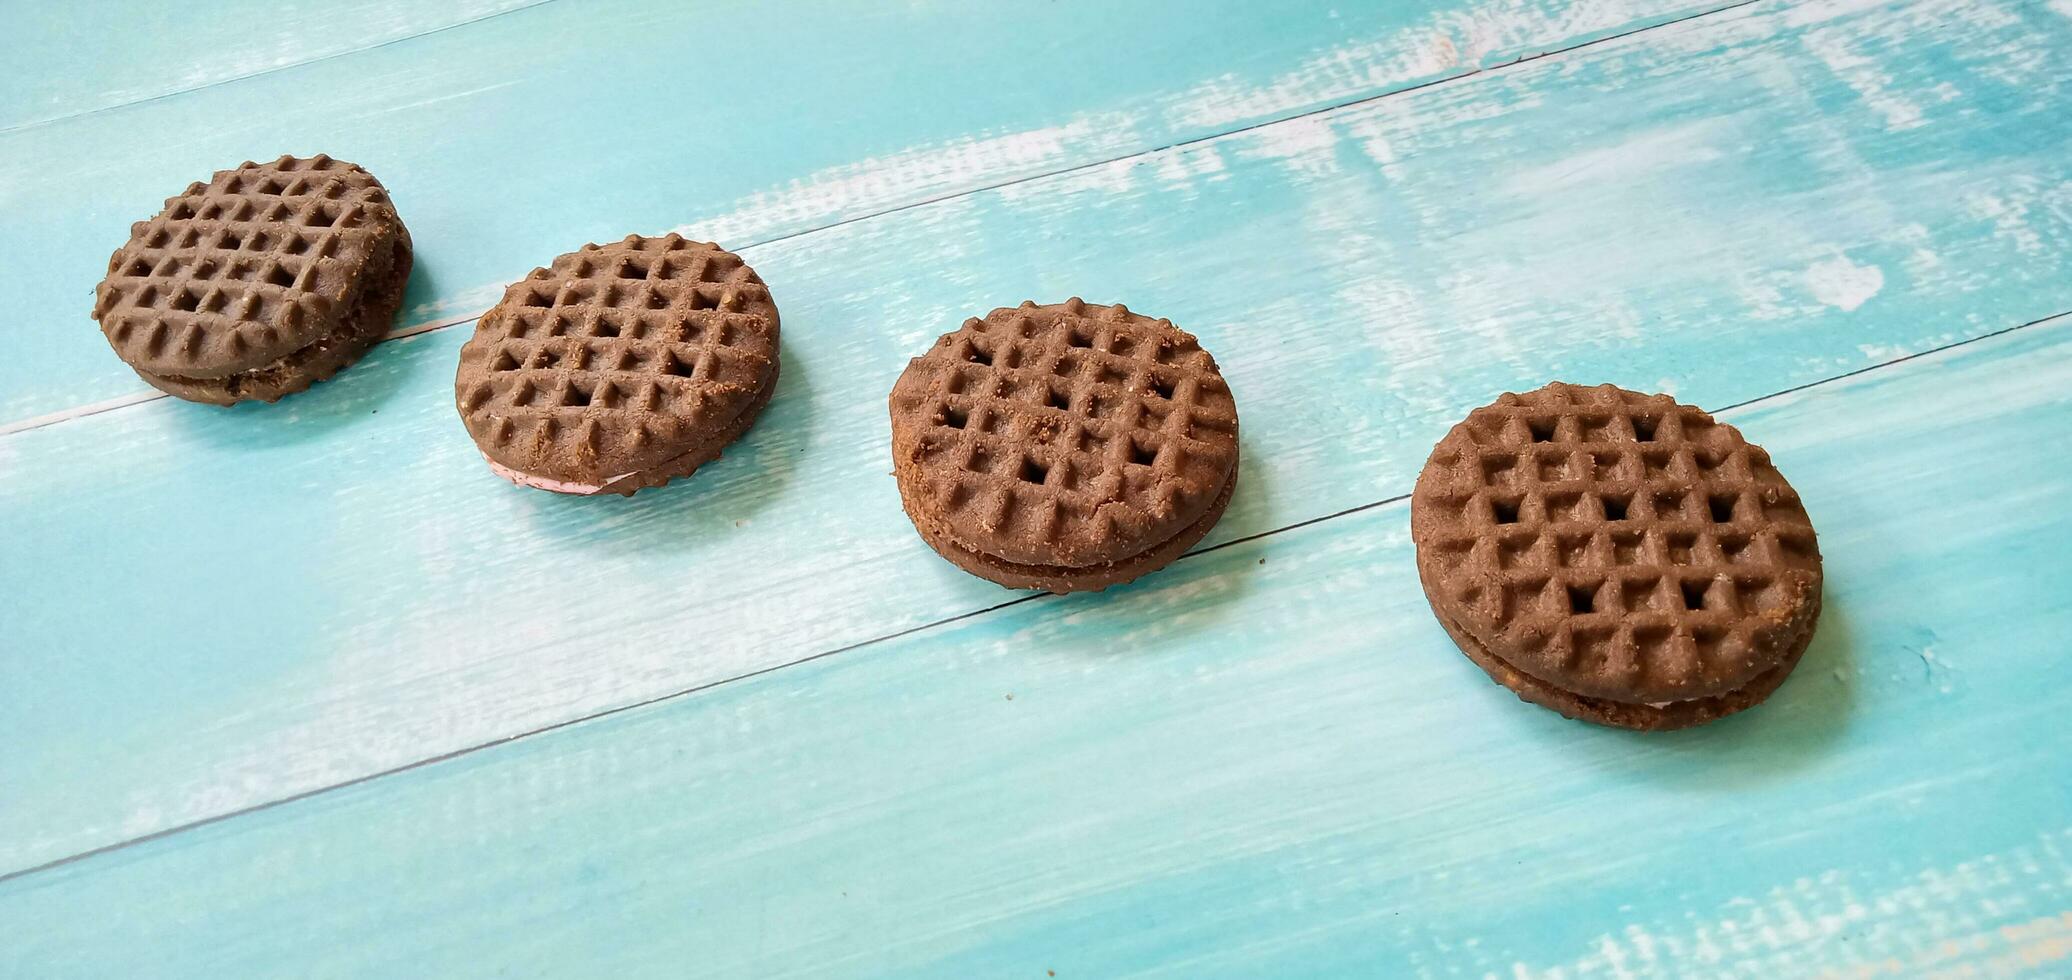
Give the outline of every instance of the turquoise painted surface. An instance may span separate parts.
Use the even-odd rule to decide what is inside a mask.
[[[2072,572],[2072,515],[2048,502],[2072,491],[2072,323],[2060,321],[1767,401],[1728,416],[1771,449],[1822,529],[1828,607],[1808,659],[1767,706],[1695,732],[1647,737],[1586,727],[1520,704],[1457,655],[1431,619],[1416,581],[1401,502],[1184,559],[1166,573],[1107,595],[1049,598],[0,884],[0,918],[18,927],[0,960],[29,975],[318,973],[845,975],[1398,975],[1611,976],[1671,972],[1791,977],[1896,964],[1908,976],[1962,968],[1993,976],[2064,965],[2072,836],[2072,683],[2058,656],[2072,604],[2053,583]]]
[[[544,0],[468,0],[431,4],[394,0],[222,0],[207,4],[143,4],[113,0],[80,0],[59,4],[12,2],[0,6],[0,35],[8,38],[9,84],[0,91],[0,134],[58,119],[180,93],[414,37],[518,9]]]
[[[0,974],[637,972],[1227,975],[1308,972],[1549,976],[2058,973],[2072,951],[2062,598],[2066,329],[2059,320],[1914,361],[1908,355],[2072,311],[2072,122],[2064,116],[2072,11],[2055,2],[1759,3],[1494,72],[1473,69],[1710,9],[1710,5],[1525,0],[1232,10],[911,4],[892,9],[800,0],[744,25],[695,77],[740,83],[693,128],[626,134],[629,112],[683,106],[682,36],[714,7],[552,4],[365,51],[311,47],[288,4],[272,27],[185,67],[154,37],[74,51],[79,107],[194,69],[221,85],[0,134],[0,291],[25,342],[0,368],[0,917]],[[128,222],[197,172],[318,134],[352,143],[414,209],[422,266],[405,327],[464,320],[507,278],[580,240],[681,225],[749,248],[786,307],[787,373],[779,402],[735,454],[691,483],[626,501],[547,500],[489,479],[450,414],[446,384],[463,326],[389,343],[340,381],[267,411],[94,403],[138,390],[83,319],[85,287]],[[1399,504],[1292,527],[1403,493],[1428,444],[1468,406],[1555,375],[1660,388],[1734,412],[1816,499],[1835,603],[1810,664],[1760,716],[1660,741],[1582,729],[1512,703],[1448,650],[1412,587]],[[979,612],[1012,597],[946,567],[911,537],[883,471],[882,393],[904,358],[971,311],[1071,291],[1173,315],[1219,353],[1245,407],[1246,484],[1207,551],[1130,590]],[[370,3],[338,9],[367,30],[413,31],[441,15]],[[290,34],[313,63],[237,79]],[[1064,66],[944,89],[979,63]],[[860,41],[941,37],[885,59]],[[1444,83],[1349,108],[1299,115],[1439,78]]]
[[[1415,4],[1103,2],[879,4],[808,0],[736,5],[623,1],[537,5],[478,23],[167,98],[0,135],[0,283],[18,356],[0,363],[0,426],[147,389],[110,354],[89,317],[91,287],[133,223],[192,181],[245,159],[321,151],[366,165],[389,186],[420,247],[402,326],[480,313],[511,279],[579,244],[688,225],[733,247],[985,186],[1158,147],[1503,61],[1707,7],[1689,0],[1618,0],[1575,7],[1552,0],[1448,0]]]
[[[1403,494],[1429,446],[1467,407],[1554,375],[1674,390],[1698,404],[1721,406],[2070,309],[2072,217],[2049,204],[2068,178],[2065,131],[2033,108],[2053,80],[2046,20],[1983,17],[1882,55],[1882,103],[1864,100],[1806,37],[1867,49],[1918,29],[1919,7],[1868,8],[1819,19],[1784,7],[1750,8],[1415,93],[790,238],[749,252],[787,310],[786,380],[768,415],[730,458],[686,484],[626,501],[574,501],[515,491],[490,478],[450,410],[449,378],[460,329],[390,343],[340,380],[281,406],[224,413],[165,401],[0,438],[0,532],[32,560],[0,565],[24,652],[0,663],[0,736],[18,749],[0,762],[16,804],[0,807],[0,868],[17,869],[931,623],[1009,598],[930,556],[900,513],[886,468],[882,398],[905,358],[967,314],[1013,298],[1081,292],[1173,316],[1216,350],[1243,404],[1248,460],[1242,491],[1210,545]],[[1954,85],[1972,101],[1895,128],[1879,106],[1932,101]],[[2016,226],[1980,214],[1985,198],[2027,214]],[[127,596],[123,616],[91,614],[109,594]]]

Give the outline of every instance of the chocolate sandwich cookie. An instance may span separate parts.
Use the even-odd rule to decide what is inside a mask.
[[[1161,319],[1072,299],[1062,304],[1003,308],[967,321],[908,364],[889,396],[895,475],[906,511],[924,540],[946,558],[975,575],[1009,587],[1065,592],[1103,589],[1165,566],[1202,538],[1229,505],[1238,467],[1238,420],[1234,400],[1213,359],[1193,337]]]
[[[363,168],[321,155],[306,159],[287,156],[217,172],[207,184],[193,183],[148,221],[135,223],[129,241],[113,253],[92,312],[117,355],[148,383],[180,398],[224,406],[246,400],[274,401],[327,378],[354,361],[386,333],[400,305],[412,264],[412,241],[382,185]]]
[[[1812,638],[1821,607],[1822,565],[1815,532],[1796,492],[1772,465],[1769,456],[1730,426],[1691,406],[1606,385],[1590,388],[1556,382],[1526,395],[1508,394],[1470,414],[1437,444],[1416,484],[1410,512],[1420,580],[1440,622],[1465,654],[1505,688],[1571,718],[1638,730],[1680,729],[1733,714],[1763,701],[1793,669]]]
[[[568,494],[629,494],[691,473],[747,430],[772,395],[779,369],[779,317],[769,289],[738,255],[673,234],[659,239],[633,236],[609,245],[586,245],[508,287],[501,301],[481,317],[460,355],[454,390],[460,415],[493,471],[517,484]]]

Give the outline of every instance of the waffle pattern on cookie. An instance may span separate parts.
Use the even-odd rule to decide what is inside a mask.
[[[1773,666],[1810,630],[1818,605],[1822,569],[1814,531],[1797,495],[1759,447],[1697,408],[1604,385],[1592,388],[1556,383],[1526,395],[1506,394],[1494,404],[1476,410],[1436,446],[1413,497],[1413,525],[1421,574],[1439,612],[1515,668],[1578,694],[1631,702],[1680,701],[1731,690]]]
[[[606,246],[587,245],[508,287],[500,303],[482,317],[462,353],[456,384],[457,404],[472,435],[490,459],[520,472],[562,480],[602,484],[698,450],[725,434],[776,378],[779,320],[770,292],[743,259],[712,244],[670,237],[632,237]]]
[[[195,183],[150,220],[133,224],[131,239],[110,258],[107,276],[97,290],[94,315],[119,356],[141,372],[175,378],[222,378],[272,364],[330,335],[354,310],[369,272],[383,279],[395,261],[408,259],[408,237],[384,189],[372,175],[358,166],[320,155],[307,159],[288,157],[217,172],[207,184]]]
[[[895,455],[903,492],[942,521],[950,535],[972,549],[1013,562],[1074,567],[1123,560],[1166,540],[1204,515],[1232,478],[1238,448],[1235,402],[1213,359],[1194,338],[1170,325],[1115,306],[1088,305],[1075,298],[1065,304],[999,309],[945,336],[904,372],[891,398]]]

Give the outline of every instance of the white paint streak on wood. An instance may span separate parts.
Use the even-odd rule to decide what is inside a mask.
[[[1925,113],[1916,103],[1891,91],[1893,79],[1882,70],[1877,60],[1854,51],[1849,39],[1825,29],[1808,32],[1803,43],[1838,77],[1855,90],[1868,106],[1883,117],[1888,128],[1895,130],[1909,129],[1925,124]]]
[[[238,25],[246,35],[260,41],[262,46],[240,52],[227,45],[193,53],[198,58],[212,59],[189,64],[177,87],[192,88],[287,67],[321,57],[336,57],[354,49],[338,44],[339,38],[331,31],[313,30],[286,31],[294,22],[282,20],[283,4],[271,11],[272,17]],[[466,0],[441,4],[441,21],[425,24],[415,3],[387,1],[356,16],[366,18],[356,25],[359,46],[387,43],[432,29],[452,26],[531,5],[536,0]],[[338,18],[340,4],[313,4],[311,12],[319,17]]]
[[[1794,4],[1784,15],[1786,24],[1793,28],[1802,28],[1836,19],[1860,15],[1890,6],[1891,0],[1815,0]]]
[[[1641,132],[1614,145],[1587,149],[1540,165],[1514,171],[1501,184],[1504,193],[1525,197],[1572,193],[1592,185],[1617,186],[1635,181],[1688,180],[1696,178],[1683,168],[1718,162],[1729,154],[1722,146],[1740,141],[1729,120],[1711,119]]]
[[[1594,33],[1588,25],[1618,25],[1658,14],[1660,5],[1603,0],[1561,5],[1504,0],[1434,14],[1425,26],[1382,38],[1364,39],[1332,46],[1298,68],[1264,84],[1248,84],[1230,76],[1214,80],[1172,100],[1167,114],[1182,125],[1218,127],[1296,108],[1326,105],[1380,89],[1476,70],[1495,62],[1541,52],[1542,38],[1585,36]]]
[[[1805,272],[1807,289],[1818,302],[1846,311],[1856,310],[1881,290],[1885,281],[1882,269],[1875,265],[1854,263],[1847,255],[1838,255],[1833,258],[1814,263]]]
[[[1921,868],[1897,883],[1881,886],[1860,884],[1861,873],[1842,868],[1807,874],[1754,895],[1721,903],[1713,910],[1640,909],[1636,919],[1599,938],[1591,950],[1564,964],[1512,963],[1509,972],[1520,980],[1683,975],[1695,969],[1746,977],[1810,975],[1833,978],[2036,975],[2072,957],[2072,841],[2072,828],[2045,833],[2027,845],[1950,865]],[[2012,925],[1980,929],[1979,913],[2003,919],[2009,909],[2032,917]]]
[[[1339,170],[1335,150],[1339,136],[1331,121],[1324,116],[1312,115],[1300,117],[1255,131],[1236,144],[1238,153],[1245,158],[1283,161],[1299,178],[1321,178]]]
[[[828,168],[773,191],[759,192],[740,202],[729,212],[672,229],[689,237],[725,243],[763,234],[773,227],[809,227],[873,212],[926,197],[929,191],[944,188],[966,189],[1006,174],[1042,173],[1069,161],[1115,155],[1142,144],[1135,117],[1127,113],[1082,115],[1068,123],[995,136],[967,136]]]
[[[2045,248],[2042,238],[2030,224],[2029,215],[2033,198],[2033,189],[2023,189],[2010,196],[2003,196],[1990,193],[1975,193],[1967,197],[1966,202],[1974,215],[1993,224],[1996,234],[2012,242],[2020,252],[2033,255],[2042,253]]]

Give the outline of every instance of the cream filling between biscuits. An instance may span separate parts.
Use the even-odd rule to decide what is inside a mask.
[[[637,471],[621,474],[610,478],[602,484],[589,484],[560,480],[528,474],[515,470],[488,458],[485,453],[484,459],[495,474],[517,485],[559,493],[575,495],[591,495],[597,493],[603,486],[618,482],[634,475]]]

